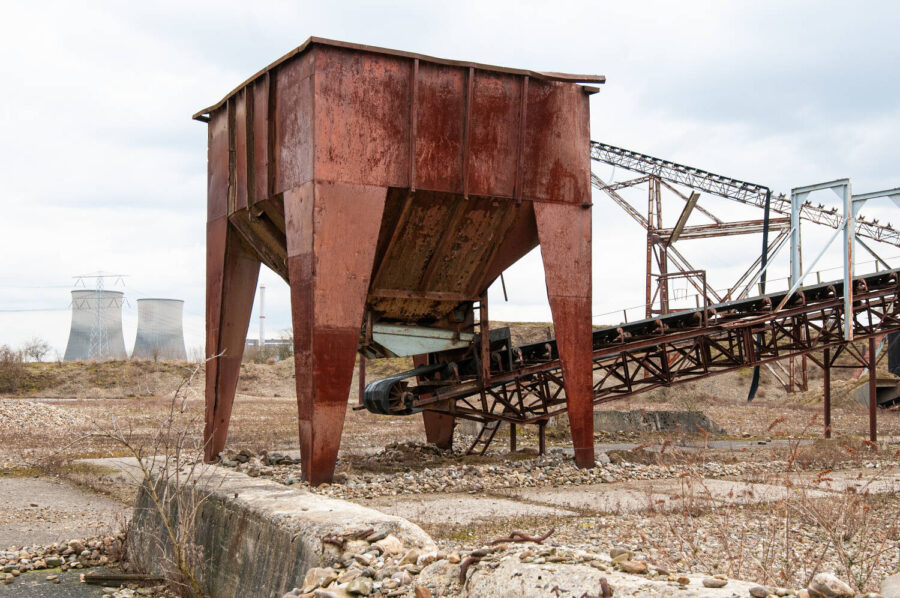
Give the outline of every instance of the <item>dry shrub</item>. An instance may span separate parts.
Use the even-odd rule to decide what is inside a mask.
[[[25,377],[26,373],[22,352],[13,350],[7,344],[0,347],[0,392],[7,393],[12,393],[18,391]]]
[[[856,436],[842,436],[837,438],[827,439],[821,438],[817,439],[811,444],[798,447],[795,454],[796,462],[804,468],[816,468],[820,469],[833,468],[842,463],[854,462],[859,463],[869,451],[863,440]]]

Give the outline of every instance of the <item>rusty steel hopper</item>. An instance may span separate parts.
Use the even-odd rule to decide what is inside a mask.
[[[596,90],[577,83],[604,82],[604,77],[531,72],[434,58],[390,50],[313,38],[261,71],[195,118],[208,123],[207,356],[213,357],[206,370],[206,459],[213,460],[224,447],[260,263],[280,274],[291,288],[300,443],[304,478],[316,485],[333,476],[357,350],[374,357],[438,349],[457,350],[472,338],[474,305],[500,273],[540,243],[562,364],[577,464],[593,465],[591,401],[591,244],[588,95]],[[429,437],[453,428],[450,416],[425,413]]]

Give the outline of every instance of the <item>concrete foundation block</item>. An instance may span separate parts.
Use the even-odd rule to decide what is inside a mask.
[[[295,587],[300,587],[309,568],[329,566],[340,556],[338,547],[322,541],[324,537],[369,529],[392,534],[400,540],[406,549],[415,547],[429,552],[436,549],[434,542],[421,528],[404,519],[351,503],[314,494],[306,490],[287,487],[278,483],[213,466],[204,466],[196,484],[156,481],[157,492],[172,497],[164,503],[169,512],[168,520],[180,525],[196,512],[196,525],[184,527],[199,554],[194,572],[211,598],[278,598]],[[144,484],[139,491],[128,536],[129,560],[147,573],[166,574],[167,564],[172,562],[172,546],[159,510],[155,508],[148,486]]]

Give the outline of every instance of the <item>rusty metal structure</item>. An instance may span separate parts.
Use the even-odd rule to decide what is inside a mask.
[[[478,335],[487,336],[486,288],[506,268],[540,243],[546,272],[547,290],[557,334],[558,359],[567,373],[564,385],[578,465],[593,466],[590,346],[582,341],[591,335],[591,205],[588,95],[597,90],[583,83],[604,83],[604,77],[522,71],[313,38],[256,74],[217,103],[194,116],[208,125],[207,323],[206,418],[206,458],[211,461],[224,447],[260,263],[264,263],[290,283],[300,437],[304,477],[314,484],[329,481],[333,474],[357,350],[370,357],[442,351],[464,355]],[[425,416],[429,438],[442,443],[452,431],[453,419],[433,411]],[[489,377],[489,343],[483,343],[483,377]]]
[[[727,223],[697,205],[700,190],[782,213],[784,198],[773,199],[766,188],[590,141],[588,97],[604,77],[522,71],[312,38],[194,117],[208,124],[206,460],[214,460],[224,447],[260,264],[265,264],[290,283],[303,476],[313,485],[332,480],[356,356],[361,355],[360,404],[371,412],[392,415],[423,414],[428,441],[450,447],[457,418],[484,423],[470,450],[484,452],[502,421],[511,424],[510,443],[514,445],[516,425],[537,424],[542,451],[545,425],[551,416],[568,413],[576,465],[594,466],[592,406],[652,389],[824,350],[830,366],[836,353],[856,351],[841,334],[844,328],[861,340],[900,330],[900,278],[894,269],[852,280],[849,289],[840,281],[751,297],[749,291],[766,270],[762,256],[725,296],[709,291],[704,272],[690,265],[673,246],[678,239],[774,230],[773,253],[793,231],[787,218]],[[645,319],[595,330],[591,325],[591,183],[628,211],[648,231],[648,305]],[[556,339],[514,347],[508,329],[489,329],[487,289],[511,264],[540,244]],[[590,172],[591,158],[637,170],[649,188],[648,215],[644,217]],[[412,355],[416,369],[362,386],[366,358]],[[703,298],[692,310],[670,310],[666,285],[676,275],[688,278]],[[686,206],[674,228],[663,229],[659,199],[663,187],[682,196]],[[857,219],[864,232],[890,242],[892,229]],[[713,219],[713,226],[689,226],[686,221],[694,209]],[[805,212],[828,222],[829,212],[807,206]],[[655,299],[649,292],[652,279],[659,285]],[[687,195],[674,185],[691,186]]]

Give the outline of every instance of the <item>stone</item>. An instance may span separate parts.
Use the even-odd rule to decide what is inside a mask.
[[[308,593],[320,587],[326,587],[338,578],[337,572],[330,568],[321,568],[315,567],[307,571],[301,591],[301,593]]]
[[[607,453],[603,451],[597,453],[596,462],[602,465],[609,465],[611,462],[611,460]]]
[[[397,537],[392,534],[388,534],[387,536],[375,542],[374,545],[380,548],[383,554],[390,555],[397,555],[403,553],[404,547],[402,542]]]
[[[625,559],[630,559],[633,557],[633,553],[625,548],[619,547],[612,547],[609,552],[610,558],[614,560],[618,557],[622,555],[627,555]]]
[[[340,574],[336,581],[339,584],[343,584],[351,581],[356,578],[360,576],[361,570],[357,568],[353,568],[347,570]]]
[[[459,563],[461,560],[459,553],[456,551],[452,551],[447,557],[448,562],[455,564]]]
[[[415,598],[432,598],[432,594],[431,590],[426,587],[417,585],[414,590]]]
[[[620,568],[627,573],[636,574],[646,574],[649,568],[646,562],[630,560],[622,560],[617,563]]]
[[[797,598],[810,598],[810,595],[807,589],[800,589],[797,593]]]
[[[353,598],[353,595],[347,593],[344,589],[340,588],[336,588],[332,589],[318,589],[313,592],[312,595],[315,598]]]
[[[679,585],[685,586],[690,584],[690,579],[687,577],[682,575],[677,578],[676,581]]]
[[[358,595],[369,595],[373,589],[373,582],[370,578],[364,577],[357,577],[349,583],[345,589],[347,593]]]
[[[880,585],[880,594],[886,598],[900,598],[900,574],[895,574],[885,578]]]
[[[58,575],[50,575],[46,577],[46,580],[57,584],[60,583]]]
[[[709,588],[721,588],[728,584],[728,580],[722,579],[715,577],[705,577],[702,581],[703,586]]]
[[[77,540],[71,540],[68,544],[69,549],[70,549],[75,553],[80,553],[85,550],[85,545],[81,541]]]
[[[397,582],[401,586],[409,584],[413,581],[412,575],[408,571],[404,570],[393,575],[391,579]]]
[[[428,553],[420,554],[415,562],[418,567],[423,567],[434,562],[437,558],[437,552],[430,552]]]
[[[749,592],[751,597],[756,598],[765,598],[773,593],[772,589],[764,586],[755,586],[750,588]]]
[[[812,598],[853,598],[854,592],[850,586],[832,574],[828,573],[818,573],[812,580],[807,588]]]
[[[370,548],[369,543],[365,540],[349,540],[344,545],[344,550],[355,554],[359,554],[367,552]]]
[[[381,531],[379,532],[374,532],[365,538],[366,541],[370,543],[375,543],[387,537],[389,532],[385,531]]]
[[[48,568],[53,568],[61,566],[63,562],[60,557],[50,556],[45,558],[45,563]]]
[[[10,584],[14,581],[15,577],[10,573],[6,573],[4,576],[4,583],[6,584]]]
[[[368,554],[358,554],[353,557],[358,563],[365,567],[371,566],[375,560],[375,559],[372,555],[367,553]]]
[[[401,559],[398,564],[402,566],[402,565],[407,564],[416,564],[417,560],[420,556],[420,552],[416,549],[410,549]]]

